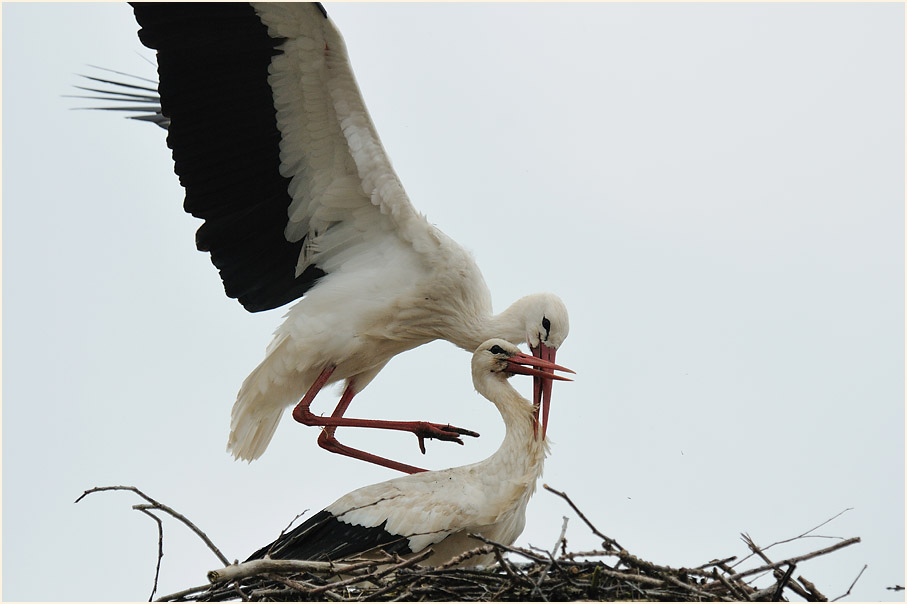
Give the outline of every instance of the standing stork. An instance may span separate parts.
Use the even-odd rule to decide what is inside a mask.
[[[524,529],[526,507],[541,474],[548,447],[546,439],[536,428],[538,419],[534,407],[506,381],[515,373],[566,379],[537,369],[572,371],[547,361],[523,354],[512,343],[493,338],[479,346],[472,357],[472,377],[476,390],[495,405],[505,422],[505,437],[499,448],[491,457],[475,464],[401,477],[352,491],[286,534],[252,554],[247,561],[262,558],[334,561],[383,549],[386,553],[405,555],[416,554],[430,547],[434,549],[425,564],[439,565],[482,544],[468,534],[475,533],[506,545],[513,543]],[[495,556],[489,555],[470,559],[470,565],[489,564]]]
[[[419,421],[386,421],[343,417],[352,400],[395,355],[440,338],[470,352],[490,337],[528,344],[536,358],[552,361],[569,331],[567,308],[556,295],[542,293],[523,297],[497,316],[492,313],[491,295],[472,256],[414,209],[392,168],[360,95],[341,35],[319,3],[133,3],[141,42],[158,53],[160,115],[150,119],[169,129],[167,139],[185,195],[184,210],[204,220],[196,235],[197,249],[209,252],[228,293],[252,313],[277,308],[305,295],[288,312],[259,366],[244,380],[233,407],[228,449],[237,459],[252,460],[263,454],[286,407],[298,401],[292,416],[301,423],[324,427],[317,442],[325,449],[409,473],[424,470],[342,445],[333,434],[339,426],[379,428],[414,432],[424,453],[424,437],[463,443],[459,436],[479,434],[452,426]],[[345,380],[343,396],[330,417],[317,416],[309,410],[314,397],[326,384]],[[540,411],[543,436],[551,397],[551,379],[536,377],[533,397]]]

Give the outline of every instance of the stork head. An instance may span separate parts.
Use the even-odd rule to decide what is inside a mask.
[[[515,374],[529,375],[549,383],[553,380],[569,381],[571,379],[558,375],[553,372],[557,370],[575,373],[571,370],[549,361],[522,353],[517,346],[502,339],[492,339],[485,342],[475,351],[472,362],[473,378],[476,386],[482,393],[488,395],[481,389],[482,377],[490,373],[499,375],[503,381]],[[534,413],[537,423],[539,417],[537,404],[534,405]],[[546,432],[546,425],[542,426],[542,438]],[[546,420],[547,414],[542,419]]]
[[[512,341],[527,341],[532,349],[543,347],[556,349],[560,347],[567,337],[569,332],[569,319],[566,306],[558,296],[548,293],[536,293],[522,298],[513,304],[513,308],[522,323],[522,329],[524,333]]]

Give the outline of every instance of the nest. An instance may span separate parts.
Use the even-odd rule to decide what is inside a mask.
[[[86,491],[78,500],[98,491],[125,490],[134,492],[146,502],[132,507],[154,518],[159,527],[158,558],[151,600],[156,593],[163,547],[163,524],[156,511],[171,515],[191,528],[219,558],[225,567],[208,573],[208,583],[159,597],[157,601],[483,601],[606,601],[629,600],[664,601],[786,601],[790,591],[806,601],[829,601],[814,584],[795,571],[800,562],[831,553],[860,541],[859,537],[844,539],[828,547],[773,563],[765,553],[774,544],[760,549],[747,534],[741,536],[752,553],[739,561],[734,557],[717,559],[692,567],[674,568],[653,563],[630,553],[613,539],[599,532],[566,494],[544,485],[545,489],[562,498],[602,542],[600,550],[568,553],[566,545],[567,517],[564,521],[559,539],[551,551],[510,546],[472,535],[484,544],[437,568],[419,564],[431,554],[430,549],[408,558],[388,555],[331,562],[279,560],[258,560],[232,565],[200,529],[173,509],[128,486],[99,487]],[[468,567],[470,558],[493,553],[497,564],[483,568]],[[844,513],[840,513],[802,534],[779,543],[801,539]],[[862,567],[847,592],[834,600],[848,596],[866,567]],[[767,586],[756,587],[754,582],[767,576],[773,580]]]

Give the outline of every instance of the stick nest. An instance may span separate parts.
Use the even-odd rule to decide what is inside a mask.
[[[146,502],[132,506],[157,521],[159,531],[158,556],[152,599],[156,593],[163,547],[163,524],[155,512],[170,514],[194,531],[219,558],[224,567],[207,573],[209,583],[160,597],[157,601],[478,601],[612,601],[623,600],[666,601],[786,601],[790,591],[806,601],[829,601],[814,584],[795,572],[798,563],[831,553],[860,541],[859,537],[841,540],[831,546],[773,563],[764,552],[775,545],[807,537],[817,529],[841,515],[844,511],[799,536],[761,548],[746,534],[741,535],[752,554],[738,561],[736,557],[716,559],[690,568],[675,568],[650,562],[627,551],[619,543],[599,532],[566,494],[544,485],[546,490],[564,499],[602,543],[600,550],[568,553],[566,537],[567,517],[552,551],[509,546],[472,535],[485,544],[437,568],[419,564],[431,554],[429,550],[405,559],[395,555],[329,562],[276,560],[264,559],[232,565],[200,529],[173,509],[128,486],[99,487],[86,491],[78,500],[98,491],[125,490],[134,492]],[[494,553],[497,563],[484,568],[468,567],[470,557]],[[835,599],[847,596],[866,567],[864,566],[846,593]],[[742,563],[751,560],[749,568],[742,568]]]

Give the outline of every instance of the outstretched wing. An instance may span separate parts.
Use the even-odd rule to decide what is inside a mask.
[[[157,51],[162,115],[169,120],[168,141],[182,186],[186,189],[185,210],[205,221],[196,234],[197,248],[208,252],[221,275],[227,295],[238,299],[251,312],[279,307],[303,295],[317,281],[350,260],[364,255],[389,237],[408,243],[414,252],[428,252],[445,239],[411,205],[381,145],[354,78],[342,38],[320,4],[305,3],[133,3],[142,44]]]

